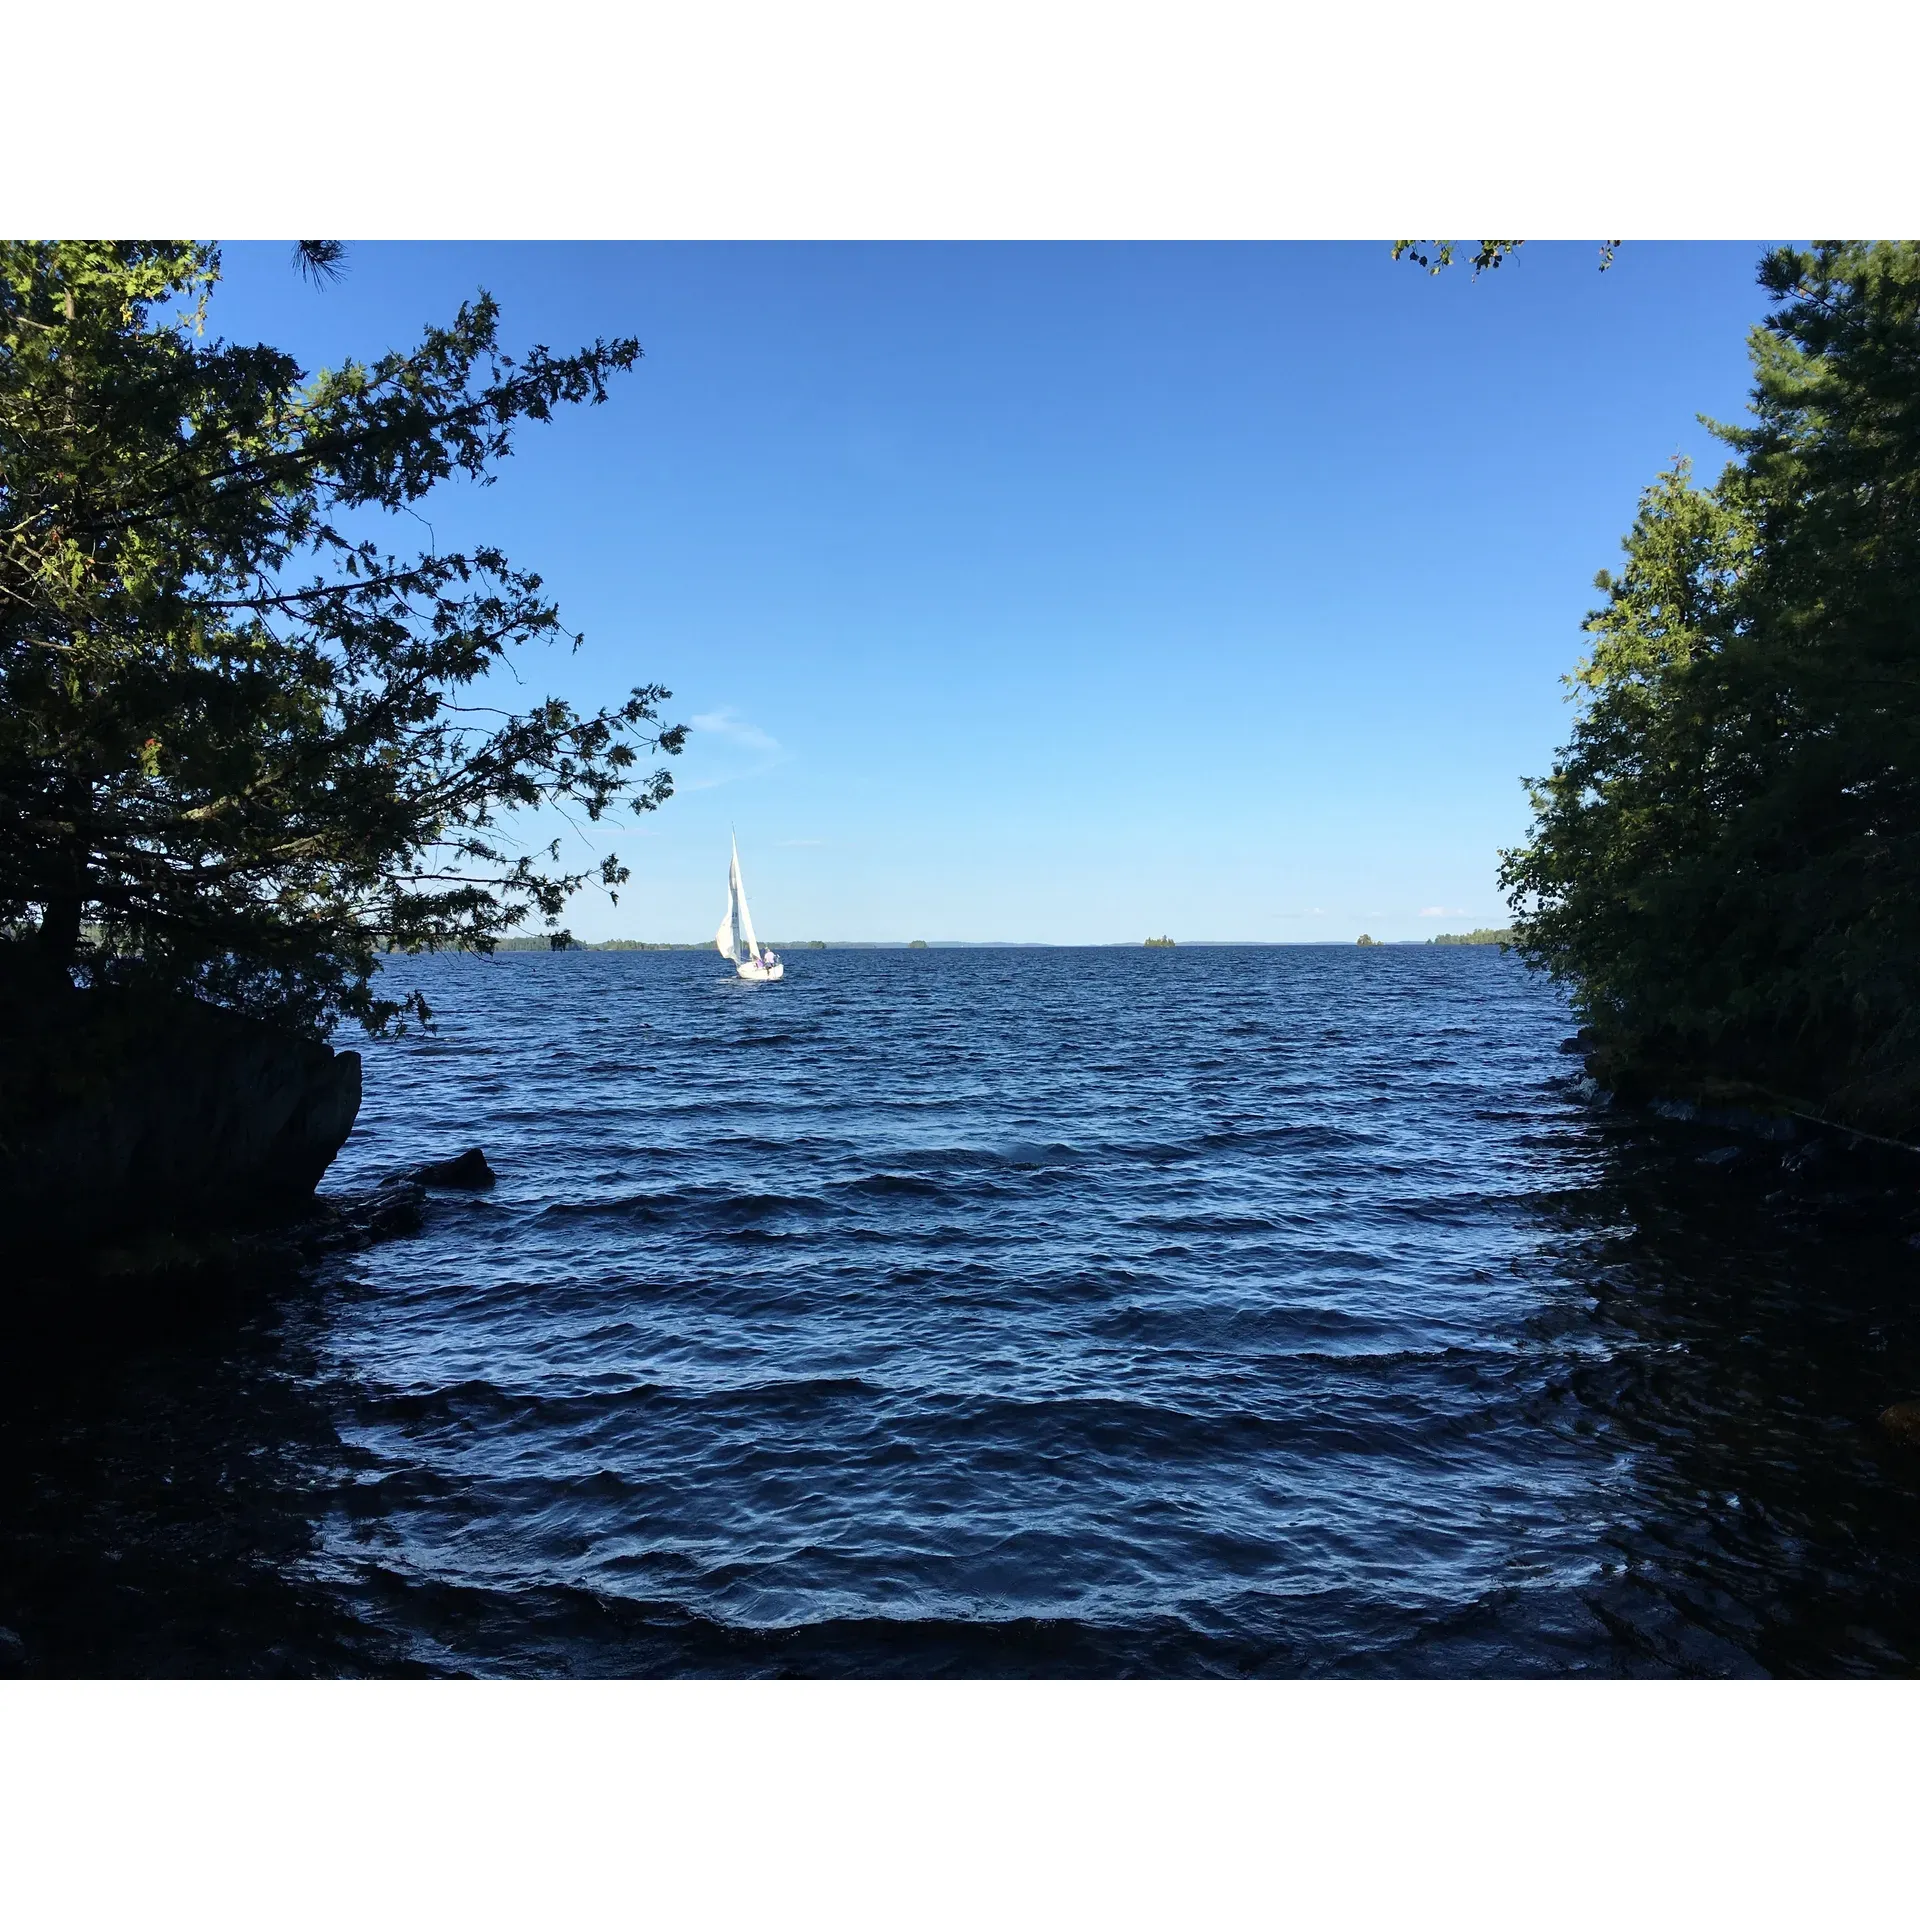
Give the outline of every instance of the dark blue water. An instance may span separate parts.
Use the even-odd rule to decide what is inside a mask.
[[[798,951],[781,986],[742,986],[709,954],[541,954],[396,963],[437,1009],[435,1034],[368,1050],[366,1105],[333,1190],[478,1144],[501,1175],[490,1193],[434,1195],[421,1234],[329,1260],[145,1342],[19,1380],[8,1455],[24,1572],[1,1590],[51,1671],[1311,1674],[1892,1672],[1920,1656],[1920,1480],[1872,1437],[1876,1409],[1920,1389],[1919,1257],[1894,1234],[1784,1192],[1776,1157],[1701,1166],[1702,1136],[1595,1115],[1574,1098],[1566,1011],[1550,989],[1496,949]]]

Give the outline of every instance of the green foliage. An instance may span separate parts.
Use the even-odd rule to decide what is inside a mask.
[[[1468,933],[1442,934],[1433,937],[1430,943],[1441,946],[1478,946],[1493,945],[1506,946],[1514,943],[1514,934],[1511,928],[1499,929],[1476,929]]]
[[[1836,244],[1769,252],[1759,273],[1777,308],[1751,336],[1753,426],[1715,429],[1742,456],[1705,490],[1678,463],[1644,494],[1621,575],[1597,577],[1607,602],[1586,622],[1594,646],[1573,677],[1578,710],[1572,737],[1545,778],[1529,783],[1535,817],[1527,844],[1502,856],[1518,941],[1531,960],[1570,982],[1608,1057],[1629,1074],[1714,1076],[1888,1128],[1920,1122],[1920,426],[1920,246]]]
[[[1148,948],[1161,948],[1170,949],[1174,947],[1176,943],[1170,936],[1149,937],[1143,944]]]
[[[144,242],[0,244],[0,993],[65,984],[138,984],[228,1005],[314,1032],[347,1015],[377,1030],[406,1011],[374,990],[377,950],[489,944],[533,911],[551,921],[588,875],[556,868],[557,847],[527,852],[511,832],[534,808],[571,804],[592,821],[620,802],[646,812],[672,791],[665,772],[639,773],[643,750],[679,751],[683,730],[657,724],[664,688],[640,687],[619,707],[585,714],[554,698],[515,713],[488,704],[485,679],[526,643],[567,636],[539,581],[493,549],[397,557],[365,534],[455,475],[484,483],[520,424],[605,395],[607,381],[640,356],[632,339],[515,360],[499,348],[497,307],[484,293],[408,351],[311,375],[274,349],[207,340],[203,325],[220,258],[206,245]],[[337,245],[302,242],[295,258],[314,277],[339,272]],[[610,857],[595,876],[610,888],[628,876]]]
[[[304,279],[315,285],[326,285],[338,280],[344,274],[344,244],[338,241],[307,240],[294,243],[294,265]]]
[[[1392,243],[1392,254],[1395,261],[1405,258],[1436,275],[1453,265],[1456,241],[1398,240]],[[1480,240],[1470,258],[1473,277],[1478,278],[1481,273],[1497,269],[1526,243],[1521,240]],[[1600,243],[1600,271],[1610,268],[1621,241],[1611,240]]]
[[[1362,932],[1355,944],[1360,947],[1371,947],[1385,943],[1375,941],[1371,935]]]

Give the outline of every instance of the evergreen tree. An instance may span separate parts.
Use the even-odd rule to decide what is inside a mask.
[[[1752,335],[1754,425],[1715,428],[1740,456],[1709,489],[1676,467],[1645,494],[1619,578],[1598,577],[1608,602],[1587,621],[1595,645],[1574,678],[1580,706],[1571,740],[1532,791],[1535,819],[1527,844],[1502,858],[1521,949],[1571,984],[1615,1071],[1647,1080],[1713,1076],[1878,1127],[1920,1124],[1920,245],[1833,244],[1769,252],[1759,273],[1777,308]]]
[[[583,713],[554,698],[513,713],[489,706],[484,681],[516,649],[565,634],[539,580],[493,549],[399,557],[365,535],[376,514],[398,516],[452,475],[485,481],[521,422],[604,397],[607,379],[637,361],[637,341],[599,342],[572,356],[501,351],[496,305],[483,294],[410,350],[308,377],[285,353],[204,338],[218,251],[198,244],[146,243],[0,245],[0,992],[10,1005],[75,985],[134,985],[240,1008],[297,1030],[323,1031],[344,1014],[378,1030],[405,1010],[376,991],[377,949],[489,943],[534,911],[551,921],[586,877],[518,845],[509,828],[532,808],[571,804],[592,821],[620,802],[645,812],[672,791],[666,772],[640,773],[644,750],[679,751],[683,730],[658,725],[664,688],[641,686],[618,708]],[[302,264],[337,272],[338,248],[302,242]],[[628,876],[611,857],[596,874],[610,888]]]

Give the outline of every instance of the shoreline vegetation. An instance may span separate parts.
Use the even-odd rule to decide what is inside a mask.
[[[379,953],[493,940],[536,918],[551,928],[583,885],[616,895],[630,875],[614,854],[566,871],[561,836],[532,852],[519,828],[533,815],[589,824],[664,804],[673,783],[647,756],[681,752],[687,729],[662,721],[667,689],[648,685],[597,711],[549,696],[517,712],[474,694],[541,648],[580,642],[534,575],[493,547],[394,553],[373,532],[412,538],[419,504],[447,479],[489,480],[524,427],[599,401],[641,358],[638,340],[597,341],[575,354],[504,350],[498,305],[482,292],[411,348],[312,372],[265,345],[234,345],[203,324],[221,278],[220,249],[198,241],[0,242],[0,876],[0,1002],[12,1010],[100,986],[132,991],[144,1002],[197,1000],[313,1040],[348,1022],[376,1035],[428,1014],[424,1004],[382,996]],[[311,242],[332,268],[340,249]]]
[[[1518,952],[1565,984],[1592,1039],[1588,1070],[1599,1085],[1635,1100],[1684,1096],[1802,1113],[1888,1139],[1920,1134],[1920,548],[1920,243],[1825,243],[1768,250],[1757,276],[1774,309],[1750,334],[1750,426],[1708,425],[1734,456],[1705,487],[1679,459],[1644,491],[1620,570],[1595,576],[1604,601],[1585,621],[1591,649],[1570,677],[1577,718],[1549,773],[1527,783],[1534,816],[1525,844],[1501,856]]]
[[[597,340],[574,354],[506,351],[498,306],[483,290],[408,348],[314,372],[266,344],[234,344],[205,322],[222,274],[215,244],[159,241],[0,241],[0,1173],[68,1202],[0,1207],[0,1251],[47,1238],[84,1245],[135,1224],[157,1231],[306,1202],[358,1116],[359,1058],[325,1044],[342,1024],[380,1035],[432,1017],[419,991],[386,997],[381,954],[490,942],[536,920],[551,926],[586,885],[615,898],[630,875],[615,854],[569,872],[561,837],[527,851],[528,818],[589,824],[661,806],[686,729],[662,719],[668,690],[648,684],[597,710],[554,696],[495,706],[483,692],[528,679],[540,648],[580,643],[539,579],[492,546],[406,551],[421,503],[445,480],[488,481],[523,429],[599,401],[641,358],[637,339]],[[318,282],[339,269],[338,242],[299,242],[294,260]]]

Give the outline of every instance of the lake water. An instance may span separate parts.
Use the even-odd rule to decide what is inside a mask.
[[[396,962],[438,1012],[434,1035],[367,1049],[367,1101],[330,1191],[478,1144],[501,1176],[491,1192],[433,1194],[421,1233],[120,1326],[15,1342],[0,1369],[1,1620],[46,1672],[1308,1675],[1888,1673],[1920,1657],[1920,1473],[1873,1435],[1878,1408],[1920,1392],[1920,1257],[1899,1232],[1820,1205],[1759,1154],[1702,1165],[1714,1137],[1595,1114],[1579,1103],[1557,994],[1494,948],[794,951],[780,986],[737,984],[713,954],[534,954]]]

